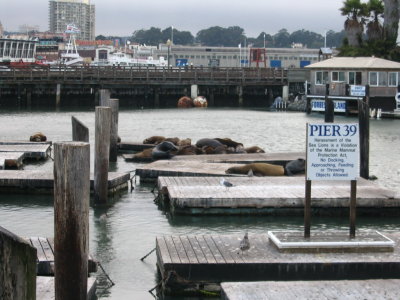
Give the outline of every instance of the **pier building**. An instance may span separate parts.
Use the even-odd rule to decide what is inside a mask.
[[[38,38],[27,38],[23,39],[19,38],[0,38],[0,62],[18,62],[22,60],[25,62],[35,62],[36,47],[38,43]]]
[[[398,91],[400,67],[400,63],[375,57],[336,57],[306,66],[305,68],[311,71],[310,76],[311,83],[310,90],[311,97],[314,95],[318,96],[325,95],[328,83],[329,85],[329,95],[333,97],[364,96],[365,90],[364,86],[369,85],[370,108],[381,109],[385,111],[390,111],[396,108],[396,95]]]
[[[91,4],[90,0],[49,0],[49,31],[55,33],[63,33],[67,27],[67,25],[73,23],[81,31],[77,35],[77,39],[88,40],[95,40],[95,5]]]

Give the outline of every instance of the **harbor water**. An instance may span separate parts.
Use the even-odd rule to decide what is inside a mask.
[[[102,265],[116,285],[107,289],[109,283],[102,271],[98,272],[99,285],[97,294],[99,299],[155,299],[148,291],[157,284],[156,257],[154,252],[142,262],[140,259],[155,247],[155,238],[160,235],[201,234],[218,234],[241,233],[248,231],[250,236],[255,233],[265,233],[269,230],[284,229],[294,229],[303,230],[303,217],[241,216],[172,216],[167,212],[158,208],[154,202],[153,184],[142,184],[137,178],[135,189],[131,191],[127,189],[114,196],[109,207],[90,207],[90,252]],[[254,109],[208,109],[167,109],[121,110],[119,116],[119,135],[123,141],[141,141],[149,136],[158,135],[170,137],[191,138],[193,144],[200,138],[228,137],[247,146],[257,145],[269,152],[290,152],[305,151],[306,129],[306,122],[323,122],[323,114],[307,114],[300,112],[272,112]],[[91,169],[93,169],[94,127],[94,108],[53,111],[35,110],[37,111],[9,110],[2,108],[0,112],[0,140],[28,140],[31,134],[38,131],[42,132],[53,142],[72,140],[71,123],[71,116],[75,116],[89,128],[91,148]],[[0,193],[0,225],[20,236],[41,236],[52,237],[54,232],[53,195],[12,194]],[[384,187],[400,192],[400,120],[376,119],[370,121],[370,175],[374,175],[378,178],[377,183]],[[376,229],[382,231],[398,231],[400,224],[400,218],[390,218],[358,217],[357,222],[357,229]],[[348,229],[348,217],[312,217],[311,230]],[[110,170],[119,172],[134,171],[138,164],[125,161],[120,155],[117,162],[110,165]],[[45,161],[30,162],[23,169],[53,170],[53,164],[50,159]],[[335,122],[358,122],[354,117],[335,116]]]

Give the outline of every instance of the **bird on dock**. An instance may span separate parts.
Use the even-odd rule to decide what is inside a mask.
[[[248,177],[253,177],[254,175],[253,171],[254,170],[250,169],[247,174]]]
[[[250,244],[248,236],[248,232],[246,232],[243,239],[241,240],[239,248],[241,251],[242,256],[244,252],[250,249]]]
[[[226,187],[226,190],[230,187],[234,186],[233,185],[232,183],[228,181],[223,178],[220,180],[220,183],[221,185]]]

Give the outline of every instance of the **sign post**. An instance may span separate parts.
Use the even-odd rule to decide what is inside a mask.
[[[356,181],[359,176],[359,126],[355,123],[347,124],[337,123],[313,124],[307,123],[307,156],[306,181],[304,223],[305,224],[304,237],[309,238],[310,234],[311,198],[311,180],[351,180],[350,211],[350,237],[355,238],[356,202]]]

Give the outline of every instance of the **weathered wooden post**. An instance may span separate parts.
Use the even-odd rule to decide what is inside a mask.
[[[334,121],[334,105],[333,100],[329,98],[329,84],[326,84],[325,101],[325,123],[333,123]]]
[[[365,92],[365,101],[358,100],[358,113],[359,123],[360,145],[360,176],[366,179],[369,179],[369,85],[366,85]]]
[[[54,143],[54,205],[55,225],[54,234],[55,278],[55,300],[68,300],[73,299],[82,300],[86,300],[87,292],[88,264],[89,205],[90,197],[90,146],[88,143],[76,142]]]
[[[94,172],[94,202],[97,204],[106,204],[108,197],[108,178],[109,162],[110,142],[111,120],[111,107],[96,107],[95,114],[95,149]]]
[[[58,83],[56,86],[56,108],[59,109],[61,104],[61,84]]]
[[[112,163],[117,161],[118,149],[118,124],[119,104],[119,100],[117,99],[110,99],[109,101],[109,105],[111,109],[111,119],[110,140],[110,148],[109,159]]]
[[[72,140],[74,141],[89,142],[89,129],[81,122],[76,118],[73,116],[71,117],[72,125]]]
[[[100,89],[100,97],[99,106],[109,106],[110,92],[108,89]]]
[[[37,253],[36,248],[33,247],[24,240],[16,235],[8,231],[4,228],[0,226],[0,299],[5,300],[12,300],[17,299],[32,300],[36,300],[36,275]]]

